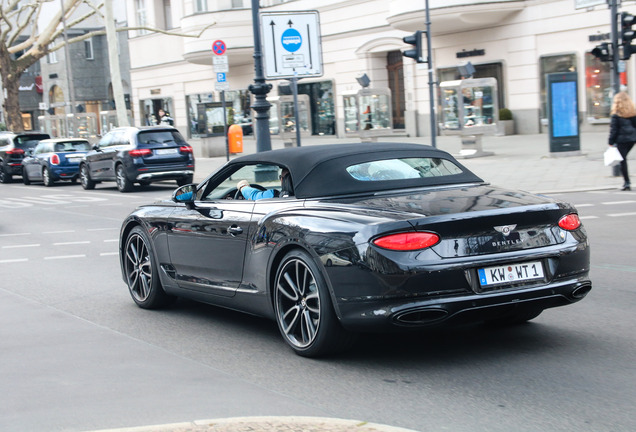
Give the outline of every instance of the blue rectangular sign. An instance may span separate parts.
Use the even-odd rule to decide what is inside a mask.
[[[226,82],[226,73],[224,72],[220,72],[216,74],[217,78],[217,82]]]

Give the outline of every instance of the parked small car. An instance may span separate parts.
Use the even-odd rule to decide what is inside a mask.
[[[80,180],[84,189],[93,189],[97,183],[104,181],[115,181],[120,192],[130,192],[135,184],[146,185],[156,181],[175,180],[179,186],[191,183],[194,175],[195,161],[192,148],[176,128],[169,126],[150,126],[148,127],[128,127],[116,128],[104,135],[97,145],[87,153],[85,158],[80,165]]]
[[[32,150],[41,140],[51,138],[48,134],[36,132],[0,132],[0,183],[11,183],[13,176],[22,176],[22,161],[28,151]]]
[[[86,139],[62,138],[48,139],[40,141],[33,151],[29,151],[27,156],[22,160],[22,174],[23,182],[26,186],[35,181],[42,181],[45,186],[52,186],[56,181],[65,180],[76,182],[79,176],[79,168],[80,162],[90,149],[90,144]]]

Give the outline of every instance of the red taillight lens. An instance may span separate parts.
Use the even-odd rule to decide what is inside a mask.
[[[581,222],[579,217],[576,213],[572,213],[562,217],[559,221],[558,226],[563,229],[569,231],[575,230],[581,226]]]
[[[185,145],[180,147],[180,152],[183,153],[192,153],[193,151],[192,147],[188,145]]]
[[[53,165],[59,165],[60,163],[60,159],[58,155],[56,154],[52,154],[50,158],[50,163]]]
[[[407,232],[388,235],[376,239],[372,242],[377,246],[386,249],[392,250],[405,251],[418,250],[430,247],[436,244],[441,240],[438,234],[427,232]]]
[[[5,153],[7,154],[12,155],[24,155],[25,153],[26,152],[22,149],[18,148],[13,148],[15,149],[9,150]]]
[[[152,154],[152,150],[150,149],[137,149],[129,151],[130,156],[135,157],[140,157],[147,156]]]

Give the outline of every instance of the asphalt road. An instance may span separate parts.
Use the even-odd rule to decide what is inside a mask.
[[[475,326],[407,335],[370,335],[361,339],[350,352],[334,358],[314,360],[296,357],[281,339],[274,322],[184,300],[164,311],[144,311],[134,305],[120,276],[117,249],[119,223],[136,205],[170,195],[174,185],[151,186],[130,194],[121,194],[111,185],[99,185],[95,191],[83,191],[80,186],[64,185],[48,188],[15,184],[0,187],[0,431],[79,431],[253,415],[299,415],[356,419],[424,431],[636,431],[636,313],[636,274],[635,251],[636,193],[598,192],[564,194],[559,197],[577,204],[592,243],[592,277],[594,289],[584,301],[572,306],[548,310],[530,324],[502,329]]]

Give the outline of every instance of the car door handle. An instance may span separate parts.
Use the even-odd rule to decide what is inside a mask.
[[[240,227],[234,225],[228,228],[228,232],[232,235],[237,235],[242,233],[243,231],[244,230]]]

